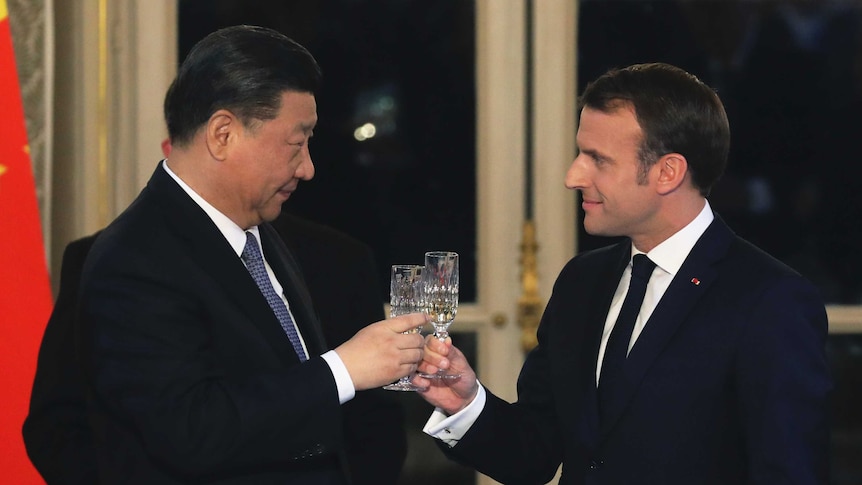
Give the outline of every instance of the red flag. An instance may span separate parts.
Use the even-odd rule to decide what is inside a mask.
[[[0,369],[2,392],[0,396],[0,482],[20,485],[44,483],[28,459],[23,442],[21,428],[27,414],[37,355],[44,328],[53,307],[36,195],[14,55],[6,0],[0,0],[0,350]]]

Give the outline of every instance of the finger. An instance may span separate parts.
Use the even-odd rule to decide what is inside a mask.
[[[445,358],[446,356],[439,353],[427,347],[423,347],[424,356],[424,360],[427,360],[433,363],[439,362],[439,360]]]
[[[418,365],[418,363],[422,362],[424,357],[424,353],[420,350],[416,349],[417,350],[412,350],[402,351],[400,354],[401,359],[399,363],[403,365]]]
[[[418,366],[418,370],[426,374],[436,374],[439,368],[431,364],[427,361],[422,361]]]
[[[449,361],[446,357],[426,351],[423,357],[423,362],[429,365],[439,368],[448,368],[449,364]]]
[[[423,325],[427,322],[428,317],[423,313],[413,313],[411,314],[403,315],[386,320],[388,328],[396,333],[402,333]]]
[[[406,350],[419,349],[424,351],[424,341],[421,335],[415,334],[399,334],[393,338],[397,339],[396,340],[396,347],[400,350]]]
[[[431,381],[429,379],[422,377],[419,373],[415,373],[411,379],[411,382],[419,387],[424,388],[426,390],[430,388]],[[432,373],[427,370],[425,370],[420,367],[418,370],[425,373]]]
[[[425,342],[426,348],[440,355],[448,355],[450,346],[445,345],[445,343],[436,338],[431,335],[426,337]]]

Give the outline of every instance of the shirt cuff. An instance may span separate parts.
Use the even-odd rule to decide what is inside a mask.
[[[478,418],[484,408],[486,400],[486,392],[481,384],[477,382],[479,387],[476,396],[470,404],[457,413],[450,416],[445,413],[442,409],[436,408],[424,426],[423,432],[446,443],[450,448],[455,446],[461,438],[465,435],[472,425]]]
[[[328,363],[336,383],[340,404],[344,404],[354,398],[356,391],[347,369],[342,360],[334,350],[330,350],[320,356]]]

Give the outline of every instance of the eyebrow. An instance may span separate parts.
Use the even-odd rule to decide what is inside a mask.
[[[316,118],[313,123],[303,124],[300,125],[300,129],[305,133],[314,132],[312,131],[316,128],[317,122]]]
[[[593,149],[584,149],[578,148],[579,152],[587,155],[594,159],[601,160],[610,160],[611,158],[605,155],[604,155]]]

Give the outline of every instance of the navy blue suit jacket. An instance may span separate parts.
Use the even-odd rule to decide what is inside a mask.
[[[528,355],[518,382],[518,401],[512,405],[491,394],[479,418],[455,448],[441,447],[453,458],[507,484],[545,484],[563,463],[562,484],[667,485],[828,484],[828,453],[827,396],[832,386],[825,354],[827,322],[824,306],[815,288],[794,271],[733,234],[718,217],[698,241],[648,321],[625,362],[625,398],[606,411],[607,417],[599,422],[596,401],[596,365],[603,326],[614,293],[630,255],[630,241],[579,255],[568,263],[559,276],[538,330],[539,346]]]
[[[311,357],[301,365],[279,323],[239,258],[203,210],[159,167],[135,202],[102,232],[90,251],[82,273],[79,316],[84,379],[90,391],[89,412],[101,483],[198,483],[239,484],[276,483],[345,484],[341,409],[332,372],[320,356],[326,349],[323,335],[295,261],[272,227],[262,223],[260,233],[265,256],[282,284]]]

